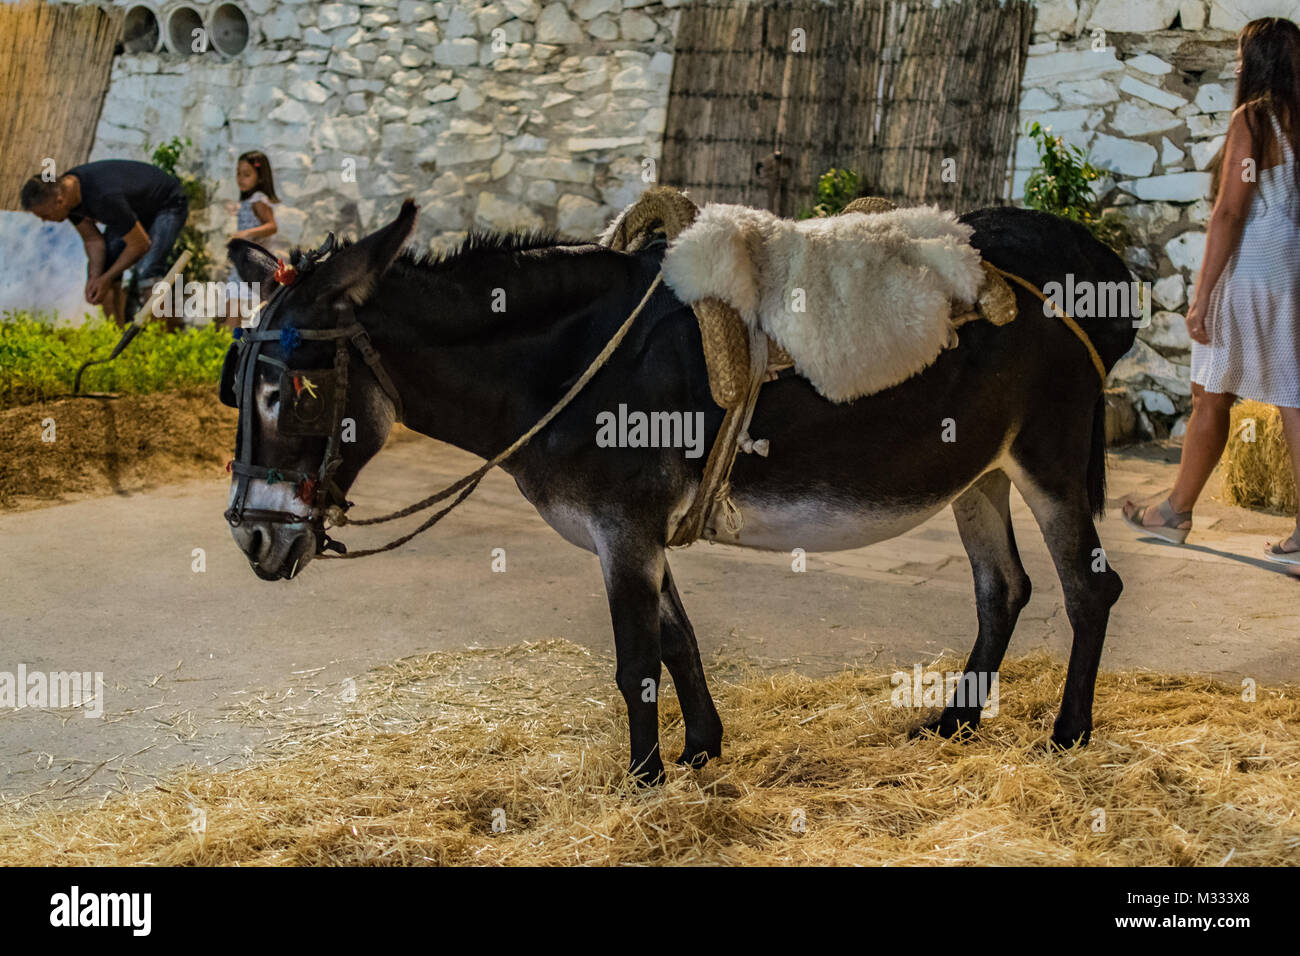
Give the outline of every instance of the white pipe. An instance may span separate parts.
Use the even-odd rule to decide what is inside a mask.
[[[124,25],[124,45],[127,53],[157,53],[163,48],[163,27],[159,11],[151,4],[137,3],[128,8]],[[140,14],[145,14],[152,18],[152,24],[155,35],[151,45],[131,47],[131,43],[138,43],[146,38],[148,33],[148,21],[132,23],[132,18],[139,20]],[[134,40],[126,34],[133,26],[138,29]]]
[[[205,20],[211,45],[219,54],[229,57],[237,56],[247,47],[252,33],[252,26],[248,11],[239,3],[224,0],[212,5]]]
[[[194,43],[196,39],[193,34],[193,30],[202,29],[206,32],[202,15],[197,6],[187,3],[182,3],[171,7],[165,13],[162,33],[169,52],[185,56],[195,55]],[[204,50],[211,48],[210,37],[204,40]]]

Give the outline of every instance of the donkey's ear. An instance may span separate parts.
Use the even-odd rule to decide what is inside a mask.
[[[325,277],[321,297],[335,301],[345,299],[355,306],[361,305],[369,298],[382,275],[391,266],[410,237],[414,229],[418,208],[412,199],[407,199],[393,222],[352,245],[334,254],[328,261],[328,273]]]
[[[236,239],[229,242],[227,247],[229,259],[234,265],[242,281],[269,284],[277,265],[277,259],[268,251],[256,243],[242,239]]]

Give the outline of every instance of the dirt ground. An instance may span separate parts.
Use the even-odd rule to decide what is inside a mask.
[[[255,579],[222,520],[228,484],[219,472],[210,478],[0,513],[0,566],[3,570],[0,671],[103,671],[103,719],[87,719],[75,710],[0,710],[0,797],[78,800],[142,783],[179,764],[234,765],[272,743],[282,750],[290,728],[308,716],[339,711],[354,679],[380,664],[414,654],[566,637],[605,656],[613,680],[612,641],[597,559],[567,544],[541,521],[503,473],[492,474],[466,505],[431,532],[396,552],[356,562],[316,563],[297,582],[270,584]],[[757,666],[823,675],[857,663],[908,668],[946,652],[965,655],[976,632],[969,568],[949,511],[900,538],[858,551],[809,556],[807,573],[793,573],[789,556],[698,544],[670,560],[706,659],[741,657]],[[1259,557],[1264,541],[1286,534],[1288,521],[1204,501],[1190,545],[1180,548],[1136,536],[1114,514],[1123,497],[1154,495],[1172,482],[1177,449],[1145,446],[1111,453],[1111,516],[1100,525],[1103,544],[1127,588],[1113,615],[1102,668],[1205,674],[1237,682],[1248,677],[1262,684],[1300,681],[1300,581]],[[411,437],[392,443],[352,490],[358,516],[399,507],[473,468],[478,460],[441,444]],[[1020,549],[1035,588],[1010,647],[1013,656],[1042,650],[1064,660],[1070,640],[1059,584],[1029,511],[1016,497],[1014,517]],[[340,536],[355,548],[388,539],[383,528],[348,530]],[[506,572],[491,572],[495,548],[506,549]],[[202,549],[204,570],[195,571],[195,549]]]
[[[238,413],[218,403],[212,387],[199,387],[155,394],[70,398],[0,410],[0,449],[0,510],[24,510],[86,497],[139,491],[187,478],[218,474],[229,456]]]

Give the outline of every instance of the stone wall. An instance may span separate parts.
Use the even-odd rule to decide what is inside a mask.
[[[678,7],[692,0],[351,0],[319,4],[295,0],[239,0],[252,26],[248,46],[239,54],[127,53],[117,58],[93,157],[146,157],[145,142],[189,135],[215,192],[200,224],[218,250],[234,227],[234,157],[256,147],[271,155],[282,197],[276,248],[317,239],[330,229],[354,233],[383,223],[409,194],[423,206],[418,241],[435,249],[458,239],[471,227],[553,227],[577,236],[591,235],[644,188],[647,166],[661,155]],[[1097,187],[1106,205],[1124,212],[1135,241],[1124,256],[1137,277],[1153,284],[1156,314],[1112,377],[1138,406],[1141,427],[1149,434],[1179,433],[1189,405],[1189,347],[1183,319],[1204,250],[1211,160],[1223,141],[1234,98],[1235,33],[1250,19],[1268,14],[1300,19],[1300,0],[1040,0],[1022,88],[1021,124],[1036,120],[1085,150],[1107,176]],[[1037,157],[1031,141],[1022,138],[1009,161],[1009,196],[1018,200]]]
[[[1149,435],[1180,434],[1190,402],[1189,366],[1190,344],[1183,319],[1204,254],[1211,179],[1208,167],[1223,143],[1235,98],[1236,31],[1254,17],[1278,15],[1300,20],[1300,0],[1044,0],[1039,5],[1022,88],[1021,123],[1037,121],[1088,153],[1093,164],[1107,173],[1096,189],[1106,205],[1123,213],[1134,238],[1124,257],[1138,278],[1153,283],[1154,313],[1150,325],[1140,330],[1138,344],[1111,374],[1112,384],[1123,384],[1139,409],[1141,426]],[[1020,140],[1013,158],[1013,199],[1023,198],[1024,184],[1038,157],[1031,139]]]
[[[196,145],[195,159],[215,186],[213,202],[199,223],[219,249],[234,226],[234,160],[243,150],[263,149],[271,159],[280,196],[278,246],[318,239],[327,229],[368,230],[392,217],[403,197],[412,196],[422,205],[419,240],[435,247],[455,240],[472,227],[553,227],[578,236],[593,235],[642,189],[646,160],[657,160],[664,128],[676,17],[673,1],[617,0],[497,0],[493,2],[401,0],[313,3],[298,0],[241,0],[252,28],[249,45],[239,54],[125,53],[117,58],[92,157],[146,158],[146,142],[187,135]]]

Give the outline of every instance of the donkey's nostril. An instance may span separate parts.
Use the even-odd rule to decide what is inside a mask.
[[[261,558],[263,547],[263,534],[261,530],[253,529],[250,534],[248,552],[255,561]]]

